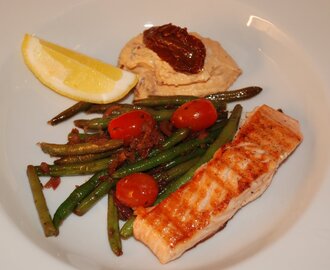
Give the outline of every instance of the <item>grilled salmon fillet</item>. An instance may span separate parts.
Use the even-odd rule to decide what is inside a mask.
[[[134,237],[148,246],[157,257],[161,263],[166,263],[181,256],[184,252],[221,229],[232,216],[243,206],[260,196],[270,184],[272,177],[280,164],[299,145],[303,138],[298,121],[266,105],[262,105],[254,110],[249,116],[236,135],[233,141],[219,149],[211,160],[199,168],[191,180],[156,206],[148,209],[141,208],[136,211],[137,217],[133,225]]]

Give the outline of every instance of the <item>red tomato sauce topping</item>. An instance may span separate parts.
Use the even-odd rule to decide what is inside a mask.
[[[203,68],[206,55],[206,48],[200,39],[188,33],[186,28],[182,28],[171,24],[167,24],[156,27],[152,27],[144,31],[143,36],[143,41],[147,48],[152,50],[163,60],[169,63],[174,70],[180,72],[194,74],[199,73]]]

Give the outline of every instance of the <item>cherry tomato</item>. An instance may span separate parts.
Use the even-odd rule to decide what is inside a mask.
[[[133,173],[119,180],[116,185],[116,198],[123,204],[132,208],[140,206],[147,207],[152,205],[156,199],[158,192],[158,186],[154,178],[148,174],[142,173]]]
[[[116,139],[123,139],[125,140],[135,138],[142,134],[144,130],[148,128],[152,128],[157,124],[151,114],[145,111],[141,110],[135,110],[130,112],[125,113],[114,119],[109,122],[108,126],[108,130],[111,138]]]
[[[213,125],[217,118],[217,113],[216,109],[212,103],[213,102],[203,98],[193,100],[182,105],[174,112],[172,116],[171,121],[176,128],[189,128],[194,131],[199,131],[209,127]]]

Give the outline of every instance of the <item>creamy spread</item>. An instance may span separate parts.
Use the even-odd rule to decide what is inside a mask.
[[[175,71],[167,62],[162,60],[155,52],[148,48],[143,42],[143,34],[140,34],[129,41],[122,50],[119,57],[119,66],[136,73],[139,75],[139,81],[135,89],[134,95],[134,99],[141,99],[153,95],[167,96],[170,95],[188,95],[203,96],[214,93],[227,90],[233,83],[241,73],[241,70],[232,58],[222,47],[218,42],[201,36],[196,33],[191,33],[201,40],[205,46],[206,50],[206,55],[203,68],[199,73],[193,74],[189,74]]]

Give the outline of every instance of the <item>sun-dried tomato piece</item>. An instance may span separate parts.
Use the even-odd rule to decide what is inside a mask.
[[[58,186],[59,186],[61,182],[61,178],[59,177],[51,177],[49,181],[44,185],[44,188],[48,189],[53,188],[51,189],[56,190]]]
[[[194,74],[199,73],[203,69],[206,52],[205,46],[200,39],[188,33],[186,28],[182,28],[171,24],[167,24],[162,26],[152,27],[144,31],[143,36],[143,41],[147,48],[152,50],[163,60],[169,63],[173,69],[179,72]]]
[[[48,174],[50,171],[49,166],[50,165],[45,162],[41,162],[40,167],[40,168],[43,173]]]

